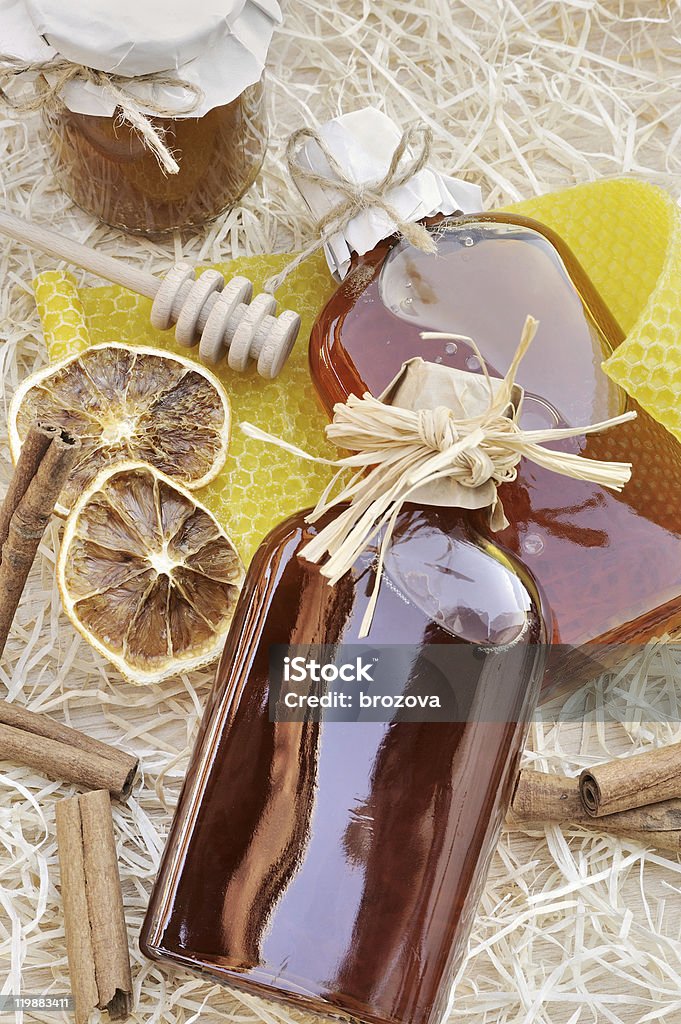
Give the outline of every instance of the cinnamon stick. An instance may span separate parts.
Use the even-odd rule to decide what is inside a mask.
[[[107,789],[114,797],[125,799],[130,793],[139,763],[136,757],[57,722],[45,715],[33,713],[5,700],[0,700],[0,758],[31,767],[49,777],[94,789]]]
[[[37,424],[31,427],[21,447],[21,451],[0,510],[0,554],[8,536],[10,521],[19,503],[24,496],[30,482],[33,478],[51,442],[58,432],[54,427],[44,427]]]
[[[522,769],[519,774],[512,800],[511,808],[514,818],[521,822],[572,822],[581,824],[585,820],[591,820],[582,807],[578,780],[557,774],[551,774],[529,769]]]
[[[580,777],[580,792],[584,808],[589,815],[597,817],[681,797],[681,742],[629,757],[616,759],[583,771]]]
[[[511,825],[536,824],[551,822],[576,825],[596,831],[604,831],[673,852],[681,852],[681,799],[672,799],[652,805],[619,812],[597,818],[585,812],[580,795],[579,779],[524,769],[519,774],[508,820]]]
[[[0,655],[2,654],[13,619],[40,542],[65,481],[74,463],[78,449],[77,443],[65,433],[55,432],[13,512],[11,506],[24,486],[33,465],[27,461],[21,469],[20,479],[11,485],[8,494],[10,501],[2,515],[3,523],[8,519],[7,536],[2,547],[0,565]],[[38,442],[31,458],[37,455]]]
[[[117,864],[110,799],[107,791],[101,790],[57,802],[56,810],[57,835],[68,959],[75,1004],[76,1024],[86,1024],[94,1008],[106,1009],[113,1020],[124,1019],[130,1012],[132,983],[122,895]]]

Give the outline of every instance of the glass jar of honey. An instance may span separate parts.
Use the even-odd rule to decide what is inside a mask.
[[[77,206],[110,225],[131,233],[152,235],[199,226],[210,221],[235,205],[255,180],[264,159],[267,143],[267,131],[264,106],[264,83],[261,78],[228,103],[215,107],[199,117],[150,119],[179,163],[179,171],[173,176],[164,171],[155,154],[129,123],[120,120],[118,115],[92,115],[72,111],[59,99],[45,107],[43,119],[58,181]]]
[[[538,221],[510,213],[481,213],[464,205],[468,197],[450,181],[448,189],[412,179],[408,183],[424,197],[409,196],[399,208],[405,188],[393,189],[386,198],[399,215],[428,224],[435,251],[423,251],[397,235],[384,210],[362,211],[326,242],[327,261],[342,283],[316,320],[310,342],[310,367],[315,388],[328,413],[351,394],[379,396],[405,361],[417,357],[462,370],[483,373],[479,353],[492,377],[507,373],[525,317],[530,314],[540,322],[537,337],[519,368],[516,381],[524,390],[520,427],[541,432],[596,423],[630,410],[637,417],[616,430],[555,441],[553,447],[591,459],[631,463],[632,478],[622,491],[554,474],[544,467],[522,462],[515,480],[504,483],[499,492],[510,525],[491,536],[486,522],[478,523],[481,533],[510,550],[534,575],[552,613],[553,644],[571,647],[641,643],[681,627],[681,527],[677,510],[681,501],[681,443],[604,372],[603,364],[624,339],[624,333],[573,252],[559,235]],[[318,133],[341,174],[371,190],[384,174],[390,157],[391,138],[378,139],[383,122],[369,109],[334,119]],[[298,186],[318,220],[328,216],[339,201],[320,142],[311,141],[300,152]],[[461,211],[450,218],[451,207],[436,209],[438,192],[453,195]],[[318,189],[304,177],[307,167],[327,175],[328,187]],[[392,125],[392,147],[400,132]]]
[[[80,208],[123,231],[153,236],[203,225],[235,205],[254,181],[263,162],[268,141],[265,111],[264,66],[273,29],[282,16],[276,0],[196,0],[191,5],[175,0],[165,3],[161,19],[158,6],[120,0],[113,20],[108,0],[94,0],[85,7],[56,0],[19,0],[12,8],[9,34],[39,93],[49,153],[58,182]]]

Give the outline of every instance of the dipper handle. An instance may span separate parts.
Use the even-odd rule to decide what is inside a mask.
[[[231,368],[242,373],[255,361],[260,375],[269,379],[277,376],[285,363],[299,332],[300,316],[289,309],[276,315],[277,301],[267,293],[261,293],[252,300],[252,284],[246,278],[236,277],[227,282],[222,274],[214,270],[207,270],[197,278],[191,263],[180,262],[161,280],[150,274],[67,238],[49,229],[0,211],[0,233],[31,248],[89,271],[98,276],[153,300],[151,319],[153,326],[165,331],[175,324],[177,341],[186,346],[199,345],[199,357],[205,362],[215,366],[226,354]]]
[[[0,233],[31,248],[89,271],[96,275],[121,286],[153,299],[158,291],[160,283],[156,277],[127,264],[65,237],[54,231],[4,212],[0,211]]]

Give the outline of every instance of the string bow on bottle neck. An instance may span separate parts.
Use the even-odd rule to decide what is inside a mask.
[[[423,224],[403,218],[389,200],[389,194],[409,181],[427,167],[431,155],[433,138],[431,129],[423,124],[414,124],[404,131],[392,155],[388,169],[381,179],[373,182],[358,183],[348,175],[320,134],[311,128],[300,128],[289,137],[286,152],[287,166],[292,179],[330,191],[338,196],[338,200],[315,225],[317,237],[280,272],[265,283],[265,290],[273,294],[290,274],[307,259],[322,248],[337,233],[345,228],[359,213],[371,209],[382,210],[394,225],[396,232],[411,244],[425,253],[434,254],[437,250],[436,242]],[[301,149],[311,141],[318,149],[329,167],[329,174],[306,167],[300,160]]]
[[[497,490],[499,484],[515,480],[522,457],[552,472],[620,491],[631,475],[631,463],[600,461],[545,447],[547,443],[596,433],[635,419],[634,410],[589,426],[525,430],[517,423],[523,392],[514,382],[518,367],[536,333],[538,322],[528,315],[513,359],[504,380],[493,380],[477,347],[470,339],[483,367],[483,376],[414,360],[410,363],[446,371],[454,388],[450,404],[408,409],[400,404],[400,384],[411,366],[408,362],[380,401],[367,393],[361,399],[351,394],[346,402],[335,405],[333,421],[326,427],[326,435],[337,447],[353,453],[334,460],[317,458],[247,423],[240,424],[246,435],[277,445],[303,458],[336,467],[337,472],[305,521],[314,523],[334,509],[344,506],[299,552],[300,556],[318,565],[331,586],[338,582],[381,533],[374,586],[359,634],[366,637],[373,619],[385,557],[400,512],[407,501],[467,508],[490,508],[490,527],[496,531],[508,525]],[[428,334],[424,338],[452,338],[452,334]],[[333,496],[349,469],[354,473]],[[387,404],[395,394],[395,404]]]

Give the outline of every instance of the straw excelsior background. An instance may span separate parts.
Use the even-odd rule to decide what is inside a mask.
[[[604,175],[632,172],[659,182],[681,170],[681,6],[656,0],[564,0],[288,0],[284,27],[275,36],[269,65],[271,146],[260,180],[239,208],[197,238],[160,245],[128,239],[77,212],[54,184],[33,117],[18,124],[0,114],[0,187],[4,206],[159,273],[182,254],[204,262],[298,246],[310,240],[312,227],[284,172],[283,143],[292,129],[373,102],[404,123],[420,118],[433,127],[437,166],[481,182],[487,207]],[[511,1023],[662,1022],[681,1024],[681,864],[676,859],[612,837],[552,827],[538,834],[505,833],[495,857],[471,940],[470,954],[457,982],[452,1021]],[[62,615],[53,577],[60,527],[55,523],[45,538],[0,669],[0,689],[16,700],[140,752],[145,769],[144,784],[115,817],[134,972],[136,1021],[298,1021],[302,1017],[146,961],[137,950],[136,939],[212,673],[186,676],[147,690],[129,687],[78,636]],[[2,764],[0,776],[0,991],[65,993],[69,991],[54,835],[54,799],[70,791],[11,764]],[[614,686],[622,720],[603,722],[604,682],[594,683],[585,724],[555,724],[555,716],[533,727],[526,761],[534,766],[572,774],[609,756],[681,739],[675,684],[680,671],[671,648],[642,651]],[[47,361],[31,291],[31,279],[52,262],[4,242],[0,244],[0,355],[4,410],[20,377]],[[10,474],[4,426],[0,432],[3,482]],[[663,711],[672,724],[650,724]]]

